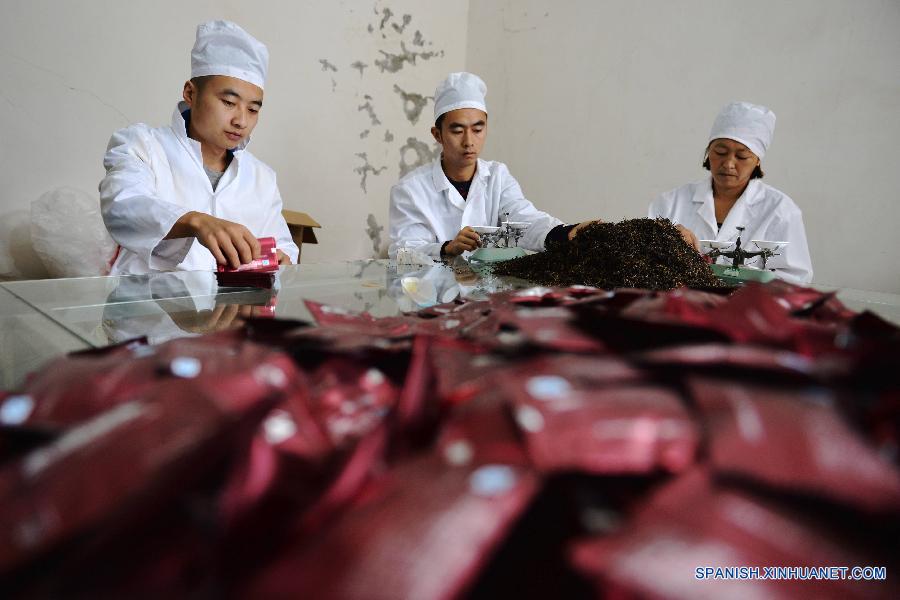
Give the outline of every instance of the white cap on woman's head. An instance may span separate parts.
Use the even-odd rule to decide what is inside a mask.
[[[435,121],[442,115],[451,111],[463,108],[474,108],[487,112],[485,101],[486,91],[486,85],[483,80],[476,75],[466,72],[456,72],[451,74],[437,86],[435,93],[435,102],[434,117]]]
[[[237,78],[264,89],[269,56],[266,46],[257,40],[233,22],[219,20],[202,23],[197,27],[195,44],[191,52],[191,78],[212,75],[223,75]]]
[[[748,147],[759,159],[763,158],[773,138],[776,118],[775,114],[766,107],[745,102],[732,102],[725,106],[715,119],[709,138],[710,142],[716,139],[725,138],[737,141]]]

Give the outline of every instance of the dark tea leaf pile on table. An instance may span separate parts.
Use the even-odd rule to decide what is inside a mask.
[[[666,292],[585,287],[538,287],[434,306],[388,319],[306,301],[315,322],[251,319],[243,329],[151,345],[141,341],[59,358],[31,377],[21,389],[0,394],[0,588],[3,598],[593,598],[805,597],[828,598],[898,598],[900,519],[900,330],[872,314],[849,312],[832,294],[776,282],[748,285],[728,295],[684,288]],[[697,580],[697,568],[884,566],[887,580]],[[628,239],[662,255],[684,244],[662,223],[638,221],[625,225],[631,236],[608,235],[622,224],[593,227],[580,249],[593,253]]]
[[[617,223],[597,223],[587,226],[572,240],[552,245],[543,252],[499,263],[492,269],[495,274],[520,278],[537,284],[555,286],[586,285],[607,289],[627,287],[657,290],[668,290],[683,286],[698,288],[714,288],[722,285],[701,256],[685,243],[676,227],[666,219],[643,219],[623,220]]]

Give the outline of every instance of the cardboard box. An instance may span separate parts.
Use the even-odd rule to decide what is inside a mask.
[[[298,255],[298,264],[302,254],[302,244],[305,243],[317,244],[318,242],[313,228],[321,228],[321,225],[306,213],[288,210],[283,210],[282,213],[287,223],[292,237],[300,252]]]

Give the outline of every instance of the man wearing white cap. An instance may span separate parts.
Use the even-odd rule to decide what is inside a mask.
[[[479,247],[479,236],[471,227],[498,225],[503,219],[531,223],[518,245],[531,250],[544,250],[546,242],[555,239],[564,240],[573,235],[577,228],[536,209],[524,196],[518,183],[503,163],[479,159],[487,132],[486,84],[478,77],[467,72],[453,73],[437,87],[435,94],[435,123],[431,133],[442,148],[440,157],[406,175],[391,189],[389,256],[395,257],[399,248],[411,248],[435,258],[456,256]]]
[[[281,263],[296,261],[298,252],[281,213],[282,203],[274,171],[245,150],[262,106],[268,59],[267,48],[233,22],[212,21],[198,25],[195,44],[191,54],[191,79],[186,82],[170,126],[154,128],[139,123],[113,133],[103,162],[107,172],[100,185],[102,214],[108,229],[121,248],[110,274],[136,274],[172,270],[214,270],[217,264],[241,265],[261,256],[257,237],[275,236]]]
[[[771,143],[776,119],[774,113],[766,107],[743,102],[733,102],[724,107],[715,120],[710,135],[703,166],[711,172],[709,177],[664,193],[650,204],[649,213],[650,218],[664,217],[689,229],[701,239],[734,242],[738,236],[737,227],[745,227],[741,237],[744,247],[754,240],[787,242],[778,255],[767,261],[766,268],[774,270],[778,277],[794,283],[809,283],[813,273],[801,211],[786,194],[762,182],[761,161]]]

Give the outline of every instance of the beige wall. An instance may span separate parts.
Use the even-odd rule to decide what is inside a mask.
[[[276,169],[286,208],[308,212],[323,225],[319,246],[304,247],[305,262],[366,257],[385,251],[387,243],[388,188],[399,178],[402,150],[410,137],[425,143],[425,152],[432,152],[427,126],[434,105],[428,99],[417,124],[410,123],[416,100],[405,101],[394,85],[404,92],[429,96],[446,72],[464,69],[468,2],[406,0],[339,2],[329,0],[238,2],[226,1],[156,2],[0,0],[0,198],[0,277],[42,277],[45,270],[31,248],[28,227],[30,202],[52,188],[71,185],[97,196],[97,184],[103,175],[102,157],[111,132],[132,122],[167,124],[189,72],[189,55],[197,23],[212,18],[231,18],[268,45],[271,56],[264,111],[249,149]],[[377,174],[368,171],[366,192],[360,187],[363,152]],[[380,125],[374,125],[365,108],[367,94]],[[407,149],[405,163],[414,163],[418,155]],[[405,56],[397,70],[390,57]],[[372,239],[380,232],[381,243],[377,253]],[[350,66],[358,61],[366,65],[361,71]],[[384,72],[375,61],[387,61]]]
[[[485,156],[507,162],[530,199],[568,221],[597,217],[613,220],[646,215],[647,205],[658,193],[703,176],[700,164],[709,129],[717,110],[730,100],[746,100],[771,106],[778,118],[774,143],[764,161],[767,182],[789,194],[803,210],[817,282],[900,293],[900,159],[900,2],[890,0],[720,1],[669,1],[482,0],[470,3],[467,66],[484,77],[489,87],[490,135]]]

